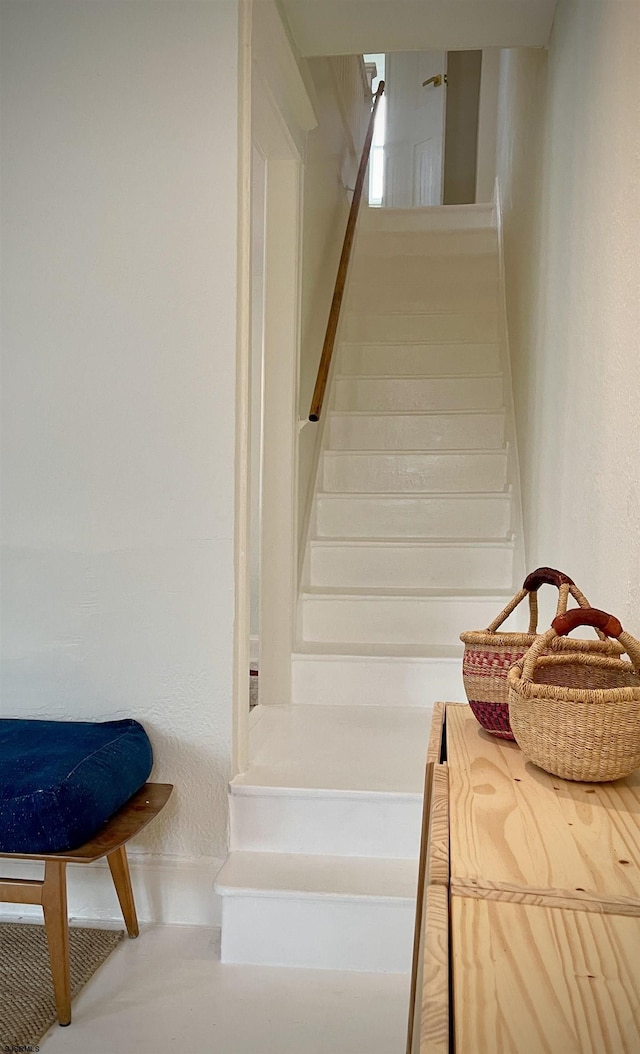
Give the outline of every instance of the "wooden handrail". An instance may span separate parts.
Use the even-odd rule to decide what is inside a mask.
[[[351,254],[364,183],[372,142],[375,117],[380,99],[384,91],[384,81],[380,81],[373,102],[371,114],[366,134],[344,238],[343,246],[337,273],[333,296],[309,416],[310,422],[318,422],[321,412],[332,358],[349,263]]]

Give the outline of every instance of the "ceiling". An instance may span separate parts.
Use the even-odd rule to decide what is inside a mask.
[[[418,50],[459,50],[492,47],[543,46],[547,44],[554,16],[557,0],[280,0],[280,6],[288,23],[291,34],[301,57]]]

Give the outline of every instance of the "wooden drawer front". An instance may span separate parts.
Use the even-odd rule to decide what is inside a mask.
[[[422,953],[422,978],[418,1035],[419,1045],[414,1044],[421,1054],[447,1054],[449,1046],[449,900],[447,888],[441,885],[431,885],[427,889]]]
[[[448,765],[435,765],[433,773],[431,808],[427,857],[427,884],[449,886],[449,796]]]
[[[640,919],[459,897],[452,899],[452,958],[455,1054],[600,1054],[636,1054],[640,1047]]]
[[[493,737],[481,730],[468,707],[448,706],[446,713],[447,754],[449,769],[451,878],[452,894],[496,897],[615,914],[640,916],[640,770],[623,780],[608,784],[583,784],[554,778],[528,762],[516,744]]]

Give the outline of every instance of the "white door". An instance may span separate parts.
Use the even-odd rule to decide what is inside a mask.
[[[401,208],[443,204],[443,171],[446,94],[446,52],[389,53],[386,58],[385,93],[387,97],[387,114],[385,148],[386,164],[384,206]]]

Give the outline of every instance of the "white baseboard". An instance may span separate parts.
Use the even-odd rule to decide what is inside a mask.
[[[130,871],[139,921],[166,924],[219,926],[221,919],[221,898],[213,892],[213,881],[224,860],[213,858],[200,858],[137,854],[132,851],[129,855]],[[113,921],[121,920],[119,905],[107,863],[103,860],[93,865],[70,865],[67,869],[69,919]],[[42,865],[5,859],[0,862],[0,874],[5,877],[41,878]],[[33,917],[41,920],[42,912],[38,906],[2,904],[3,918]]]

